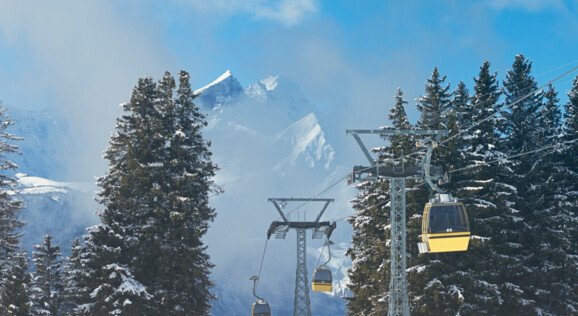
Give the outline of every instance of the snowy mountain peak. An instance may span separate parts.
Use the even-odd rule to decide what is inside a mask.
[[[244,91],[246,95],[253,99],[255,99],[261,102],[266,102],[270,93],[278,86],[278,80],[279,76],[269,76],[265,78],[248,86]]]
[[[255,82],[247,87],[244,91],[245,95],[246,95],[251,98],[257,100],[261,102],[266,102],[268,98],[267,97],[267,90],[264,84],[260,82]]]
[[[199,94],[211,87],[218,84],[228,78],[232,76],[232,74],[230,70],[228,70],[212,82],[207,85],[206,85],[203,87],[194,91],[195,94]]]
[[[278,79],[279,76],[269,76],[259,81],[265,86],[265,87],[267,91],[269,91],[273,90],[277,87],[278,83],[277,79]]]
[[[228,69],[225,73],[209,84],[199,89],[195,90],[195,94],[200,94],[197,99],[203,107],[208,108],[214,111],[217,111],[221,109],[223,105],[230,103],[238,97],[243,91],[242,86]]]

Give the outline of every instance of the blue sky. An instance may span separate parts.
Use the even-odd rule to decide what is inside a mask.
[[[129,99],[131,90],[140,75],[150,75],[158,79],[166,69],[174,73],[181,69],[189,70],[193,87],[202,87],[229,69],[244,87],[269,75],[287,76],[299,82],[304,94],[325,113],[336,113],[344,128],[373,128],[381,125],[398,87],[402,88],[409,103],[410,120],[417,120],[414,99],[423,93],[425,82],[436,65],[453,88],[462,79],[471,90],[473,80],[484,60],[489,60],[501,81],[517,54],[522,53],[533,62],[533,74],[541,85],[578,64],[578,1],[544,0],[436,1],[258,0],[198,0],[54,1],[48,2],[0,0],[0,98],[5,106],[30,109],[60,108],[73,118],[85,140],[87,155],[100,154],[114,125],[114,120],[120,111],[118,104]],[[570,87],[572,75],[555,84],[562,98]]]

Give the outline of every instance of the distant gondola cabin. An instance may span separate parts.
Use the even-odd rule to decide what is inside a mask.
[[[321,267],[316,268],[313,275],[312,286],[313,291],[317,291],[330,292],[332,291],[332,277],[331,272],[328,268],[324,266],[319,266]]]
[[[425,205],[422,221],[422,236],[421,234],[422,243],[418,244],[420,253],[429,252],[433,253],[463,251],[467,250],[470,238],[470,230],[468,218],[464,205],[460,202],[442,202],[436,203],[432,202]]]
[[[271,311],[268,303],[264,301],[260,300],[257,300],[259,301],[253,303],[252,310],[252,316],[271,316]]]

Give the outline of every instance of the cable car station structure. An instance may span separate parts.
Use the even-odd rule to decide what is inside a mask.
[[[426,180],[428,184],[438,192],[443,192],[431,181],[440,179],[443,175],[440,167],[430,166],[431,155],[435,146],[443,135],[447,135],[450,131],[440,130],[407,130],[381,129],[379,130],[347,130],[346,134],[351,134],[356,141],[369,162],[370,166],[353,166],[353,173],[349,175],[348,184],[352,183],[356,180],[367,181],[376,181],[380,179],[390,179],[391,201],[390,208],[391,228],[391,253],[389,310],[387,315],[409,315],[409,304],[406,275],[406,220],[405,187],[406,179]],[[374,159],[361,139],[359,134],[398,135],[406,135],[425,136],[425,141],[420,142],[420,146],[427,146],[427,152],[420,164],[407,166],[403,164],[387,166]],[[362,177],[363,173],[368,176]]]
[[[295,286],[294,311],[294,316],[311,316],[309,294],[309,285],[306,264],[306,230],[313,229],[312,239],[320,239],[324,235],[329,239],[333,231],[336,227],[336,222],[331,223],[328,221],[321,222],[320,219],[330,203],[335,199],[318,199],[296,198],[270,198],[269,201],[272,202],[283,220],[281,221],[273,221],[270,226],[267,232],[267,239],[270,239],[271,235],[275,234],[275,239],[285,239],[286,235],[291,228],[297,230],[297,264]],[[324,202],[324,206],[314,221],[289,221],[286,215],[282,212],[282,207],[285,203],[294,201],[309,202]]]

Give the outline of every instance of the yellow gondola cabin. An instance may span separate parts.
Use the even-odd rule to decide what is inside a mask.
[[[312,290],[315,291],[332,292],[332,277],[331,272],[324,264],[314,270],[313,278],[312,283]]]
[[[462,202],[451,201],[446,197],[444,202],[444,198],[439,202],[431,202],[425,205],[422,221],[422,231],[421,238],[422,242],[418,243],[419,253],[429,253],[467,251],[470,238],[470,228],[467,213]]]

